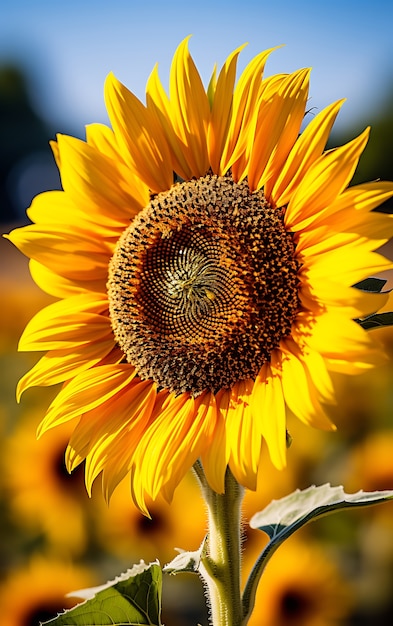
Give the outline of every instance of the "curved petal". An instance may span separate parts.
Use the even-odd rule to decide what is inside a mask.
[[[31,275],[35,283],[45,292],[57,298],[65,298],[83,293],[89,293],[89,292],[106,294],[106,280],[99,280],[90,279],[83,280],[83,275],[81,280],[72,280],[59,275],[32,258],[29,263],[29,267]]]
[[[174,171],[184,180],[193,178],[193,170],[192,165],[190,165],[186,156],[187,150],[177,135],[173,127],[170,112],[170,101],[163,87],[158,74],[158,69],[156,65],[148,80],[146,88],[146,96],[147,106],[152,112],[155,117],[162,128],[172,156]]]
[[[91,146],[114,161],[119,162],[122,158],[116,145],[116,138],[112,129],[105,125],[100,123],[93,123],[86,125],[86,142]]]
[[[62,224],[37,225],[33,224],[16,229],[6,236],[25,255],[47,267],[53,272],[71,280],[101,280],[106,282],[108,263],[113,253],[115,242],[89,239],[76,231],[69,224],[69,230]]]
[[[386,241],[393,236],[393,222],[390,215],[372,210],[393,196],[393,183],[381,181],[376,181],[350,187],[337,197],[337,199],[314,216],[307,229],[302,234],[302,238],[311,228],[311,232],[319,227],[323,227],[331,232],[335,231],[357,233],[381,241]]]
[[[117,394],[107,399],[99,406],[83,414],[71,435],[66,454],[66,465],[69,472],[73,471],[89,454],[101,441],[106,441],[109,447],[120,431],[129,426],[129,416],[135,413],[132,409],[134,400],[139,397],[141,390],[144,395],[148,391],[146,383],[140,387],[141,381],[136,376],[129,385],[119,390]],[[108,432],[108,422],[112,425],[111,432]],[[155,386],[150,382],[150,387],[155,391]]]
[[[116,397],[116,420],[108,412],[106,422],[110,419],[113,426],[108,437],[107,426],[100,415],[99,421],[90,414],[90,420],[96,423],[96,428],[89,438],[89,451],[86,456],[85,478],[88,491],[90,494],[92,486],[99,473],[103,472],[103,490],[105,498],[109,501],[113,491],[130,470],[132,457],[135,450],[148,424],[154,408],[157,394],[156,385],[149,380],[145,381],[137,380],[125,390],[119,407],[117,403],[118,399]]]
[[[173,181],[173,166],[170,152],[161,128],[151,111],[142,104],[138,98],[116,79],[112,73],[108,75],[105,85],[105,97],[108,113],[124,160],[149,188],[154,194],[169,189]]]
[[[374,365],[386,361],[381,345],[357,323],[346,316],[344,311],[328,309],[328,311],[317,317],[311,322],[303,322],[299,320],[294,324],[293,337],[298,345],[306,345],[307,349],[319,353],[325,360],[329,369],[340,371],[340,362],[347,362],[346,374],[351,374],[359,372]]]
[[[77,417],[100,406],[107,400],[115,396],[122,389],[130,384],[135,375],[135,369],[130,365],[126,364],[98,366],[80,374],[64,385],[62,389],[51,404],[44,419],[41,423],[38,430],[38,437],[47,430]]]
[[[251,409],[251,399],[254,382],[251,380],[244,380],[236,383],[232,388],[226,418],[226,428],[228,445],[230,453],[229,466],[233,474],[239,483],[251,489],[255,489],[258,469],[258,463],[261,454],[262,440],[262,433],[254,416]]]
[[[77,350],[73,347],[68,349],[52,350],[41,358],[32,369],[27,372],[18,382],[16,395],[18,403],[22,394],[28,389],[35,386],[48,386],[58,384],[73,378],[82,372],[96,365],[113,350],[114,344],[113,336],[108,339],[96,341],[89,343],[80,345]]]
[[[303,280],[299,296],[304,307],[317,313],[330,308],[337,307],[342,310],[346,310],[349,318],[360,318],[378,311],[384,306],[387,299],[387,294],[376,294],[362,291],[354,287],[337,282],[328,278],[322,280],[311,282]],[[315,304],[319,305],[316,311]]]
[[[58,135],[57,139],[61,160],[61,178],[64,191],[80,210],[85,219],[95,222],[98,226],[115,227],[124,229],[132,218],[144,207],[146,203],[141,204],[137,185],[131,186],[128,180],[128,172],[124,172],[127,178],[123,177],[118,168],[118,161],[115,161],[99,151],[89,144],[78,139],[63,135]],[[148,200],[146,189],[142,182],[138,181],[140,186],[145,192],[146,200]],[[68,219],[65,214],[63,220]]]
[[[316,159],[320,157],[325,147],[332,127],[345,98],[334,103],[322,111],[308,124],[295,143],[286,160],[273,186],[270,196],[270,200],[278,207],[286,205],[297,187],[302,180],[305,174]]]
[[[193,442],[190,448],[192,461],[192,465],[189,465],[189,461],[186,450],[179,451],[178,458],[174,460],[172,472],[163,486],[163,495],[167,502],[171,502],[175,489],[188,471],[198,458],[207,460],[205,453],[211,446],[214,442],[216,450],[218,454],[216,458],[216,466],[214,467],[208,463],[205,468],[207,470],[206,477],[210,485],[214,488],[221,489],[217,492],[222,494],[226,467],[224,463],[225,442],[224,425],[218,414],[213,392],[207,390],[196,398],[195,407],[195,430],[190,432],[190,441]],[[220,442],[224,443],[224,447],[220,446]]]
[[[133,457],[133,472],[134,488],[136,493],[145,491],[154,501],[160,491],[164,490],[165,495],[169,500],[174,490],[180,480],[210,443],[214,434],[216,419],[216,411],[208,411],[210,395],[208,391],[194,399],[188,394],[184,393],[172,398],[169,404],[156,418],[142,437]],[[138,483],[143,486],[138,488]]]
[[[334,201],[349,183],[357,166],[358,162],[367,142],[370,129],[366,129],[361,135],[343,146],[331,150],[325,153],[315,161],[304,175],[289,201],[285,215],[285,224],[288,229],[299,231],[307,227],[313,221],[313,216]]]
[[[210,108],[207,96],[200,76],[188,49],[189,36],[178,47],[173,58],[170,74],[170,92],[169,109],[172,125],[183,147],[183,154],[194,177],[205,175],[209,167],[209,162],[207,148],[207,132],[210,115]]]
[[[225,474],[229,456],[229,450],[227,449],[225,421],[222,412],[220,403],[221,393],[216,397],[212,394],[206,399],[207,411],[206,420],[209,422],[216,419],[215,430],[210,444],[200,455],[206,478],[211,488],[218,493],[224,493],[225,487]]]
[[[50,224],[62,224],[66,221],[74,225],[81,219],[83,224],[86,220],[84,213],[78,206],[74,204],[64,191],[58,190],[53,191],[47,191],[39,194],[33,198],[31,206],[26,211],[27,215],[32,222],[36,223],[40,222]]]
[[[268,90],[262,96],[256,128],[255,137],[253,138],[248,167],[248,178],[250,189],[254,190],[265,186],[268,200],[273,185],[298,136],[304,116],[308,95],[310,69],[305,69],[294,73],[283,79],[279,88],[272,93]]]
[[[271,48],[261,53],[251,60],[242,73],[235,87],[233,95],[231,116],[228,130],[226,134],[226,141],[223,147],[220,166],[220,174],[223,175],[241,156],[244,152],[248,143],[249,137],[255,130],[256,121],[258,108],[257,103],[262,87],[262,77],[265,65],[268,57],[275,48]]]
[[[298,255],[303,265],[300,275],[304,274],[306,282],[315,285],[320,281],[326,279],[349,286],[353,285],[368,277],[392,268],[392,262],[381,255],[375,252],[369,250],[370,242],[365,238],[356,239],[348,243],[343,247],[332,249],[325,254],[307,255]]]
[[[310,351],[302,353],[295,343],[282,340],[281,347],[283,353],[282,362],[282,384],[285,401],[291,411],[304,423],[325,430],[335,430],[335,427],[328,418],[321,404],[321,398],[330,399],[330,380],[325,366],[322,359],[318,358]]]
[[[91,341],[105,340],[112,335],[111,324],[108,314],[102,314],[108,311],[108,300],[100,294],[89,293],[72,297],[49,305],[37,313],[26,326],[19,343],[19,349],[24,351],[39,350],[47,350],[76,347],[84,343]]]
[[[347,211],[341,211],[330,218],[320,221],[318,226],[310,225],[308,229],[297,234],[296,252],[298,256],[311,257],[326,253],[361,242],[366,250],[373,251],[385,244],[393,234],[393,218],[384,214],[376,212],[370,214],[361,211],[354,215]]]
[[[230,455],[230,446],[227,435],[226,420],[231,399],[231,389],[222,389],[215,395],[215,408],[217,416],[217,431],[209,447],[201,453],[201,459],[209,484],[218,491],[216,493],[223,493],[225,489],[225,474]]]
[[[252,395],[252,413],[258,432],[258,438],[262,435],[266,442],[271,460],[277,469],[283,469],[286,465],[286,414],[282,384],[282,376],[281,355],[279,351],[275,350],[271,355],[271,362],[263,365],[255,380]]]
[[[150,191],[148,187],[140,178],[137,173],[133,172],[122,158],[117,146],[115,134],[112,129],[102,124],[91,124],[86,126],[86,139],[87,143],[111,159],[111,164],[115,163],[119,176],[119,183],[122,187],[123,194],[131,195],[132,216],[137,207],[143,208],[148,204],[150,197]]]
[[[233,91],[235,80],[237,59],[241,50],[246,46],[242,45],[231,53],[227,59],[221,70],[216,83],[211,108],[211,113],[207,136],[207,142],[210,165],[214,174],[221,174],[220,165],[223,149],[226,142],[229,123],[230,123],[232,110]]]

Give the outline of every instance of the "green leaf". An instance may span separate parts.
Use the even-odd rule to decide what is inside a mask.
[[[280,545],[297,530],[312,521],[328,514],[348,508],[363,507],[393,499],[393,490],[369,492],[359,491],[353,494],[346,494],[342,486],[332,487],[329,483],[318,487],[312,486],[302,491],[298,490],[279,500],[273,500],[264,510],[257,513],[250,520],[250,527],[264,531],[271,539],[260,555],[247,581],[243,595],[243,615],[244,619],[251,614],[255,601],[255,596],[259,581],[268,561]]]
[[[329,483],[318,487],[312,486],[302,491],[298,490],[280,500],[274,500],[262,511],[255,514],[250,521],[250,526],[264,531],[272,541],[277,541],[280,537],[286,538],[302,526],[315,519],[333,512],[347,508],[371,505],[393,499],[393,491],[381,491],[369,492],[359,491],[353,494],[346,494],[342,486],[332,487]]]
[[[143,561],[115,579],[102,586],[83,590],[68,595],[72,597],[84,598],[85,602],[63,613],[54,619],[44,623],[53,626],[112,626],[139,625],[161,626],[160,614],[161,610],[162,572],[158,562],[146,565]]]
[[[385,326],[393,326],[393,312],[385,312],[378,314],[374,314],[362,319],[356,319],[357,323],[363,327],[364,329],[368,330]]]
[[[385,285],[387,281],[383,279],[375,278],[368,278],[355,284],[354,287],[360,290],[376,293],[380,293]]]
[[[187,551],[179,550],[179,554],[169,563],[163,567],[164,573],[172,574],[174,575],[181,572],[185,572],[198,573],[200,562],[205,550],[206,538],[205,537],[199,549],[195,551]]]

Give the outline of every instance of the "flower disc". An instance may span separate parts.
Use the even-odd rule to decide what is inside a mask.
[[[168,191],[158,194],[134,220],[121,237],[111,262],[108,286],[111,319],[115,336],[128,361],[136,366],[139,376],[152,379],[161,387],[179,393],[187,391],[197,395],[207,388],[213,392],[230,387],[237,381],[255,377],[281,339],[288,334],[299,307],[298,288],[298,263],[295,259],[293,237],[284,228],[282,210],[271,208],[262,191],[251,193],[246,181],[235,183],[232,177],[208,176],[177,184]]]

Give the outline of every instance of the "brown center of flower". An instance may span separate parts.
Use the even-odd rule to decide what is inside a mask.
[[[166,192],[158,194],[133,221],[120,238],[110,265],[108,288],[110,312],[114,334],[129,363],[135,366],[140,377],[153,379],[159,386],[177,393],[188,391],[197,396],[206,388],[215,391],[232,386],[236,381],[254,377],[283,337],[289,335],[292,323],[299,309],[299,264],[295,257],[295,248],[291,234],[284,227],[282,210],[271,207],[261,191],[251,193],[246,181],[235,183],[230,176],[207,175],[198,179],[176,184]]]

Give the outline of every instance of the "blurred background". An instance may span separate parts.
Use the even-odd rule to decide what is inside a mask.
[[[0,11],[0,213],[2,233],[27,222],[25,211],[36,193],[61,186],[48,143],[59,132],[83,138],[86,123],[107,121],[103,98],[104,78],[110,70],[143,100],[146,80],[157,60],[161,78],[166,86],[171,58],[181,39],[193,33],[189,48],[206,84],[216,61],[219,67],[234,48],[249,41],[239,60],[240,71],[258,51],[284,43],[269,59],[266,73],[289,72],[304,66],[313,66],[309,108],[318,111],[338,98],[347,97],[331,139],[331,145],[340,145],[371,125],[371,138],[354,180],[393,179],[393,6],[390,1],[336,0],[320,3],[303,0],[274,2],[244,0],[189,3],[122,0],[103,1],[5,0]],[[38,360],[36,355],[17,353],[17,341],[30,317],[50,301],[30,280],[26,260],[5,239],[0,240],[0,285],[3,303],[0,309],[0,603],[3,626],[34,626],[75,602],[63,597],[68,591],[103,583],[141,559],[167,562],[175,556],[174,547],[196,549],[205,534],[205,514],[191,476],[179,487],[171,508],[159,501],[152,509],[152,522],[138,514],[131,503],[127,481],[118,489],[109,508],[104,504],[98,484],[91,500],[85,495],[82,470],[68,477],[62,460],[68,436],[67,427],[50,433],[37,443],[34,432],[55,391],[42,389],[29,391],[18,406],[14,391],[18,379]],[[389,505],[333,516],[313,524],[277,552],[266,572],[252,624],[263,626],[367,626],[393,623],[393,505]],[[260,492],[246,496],[245,515],[248,519],[271,500],[314,483],[344,484],[347,491],[393,488],[393,366],[388,364],[377,371],[337,383],[339,402],[330,414],[339,427],[337,435],[309,431],[294,421],[289,424],[293,440],[287,471],[278,474],[266,460]],[[163,622],[172,625],[207,624],[203,593],[196,579],[178,577],[165,581]],[[263,534],[245,528],[245,570],[249,569],[265,541]],[[381,331],[389,355],[393,357],[393,329]]]

